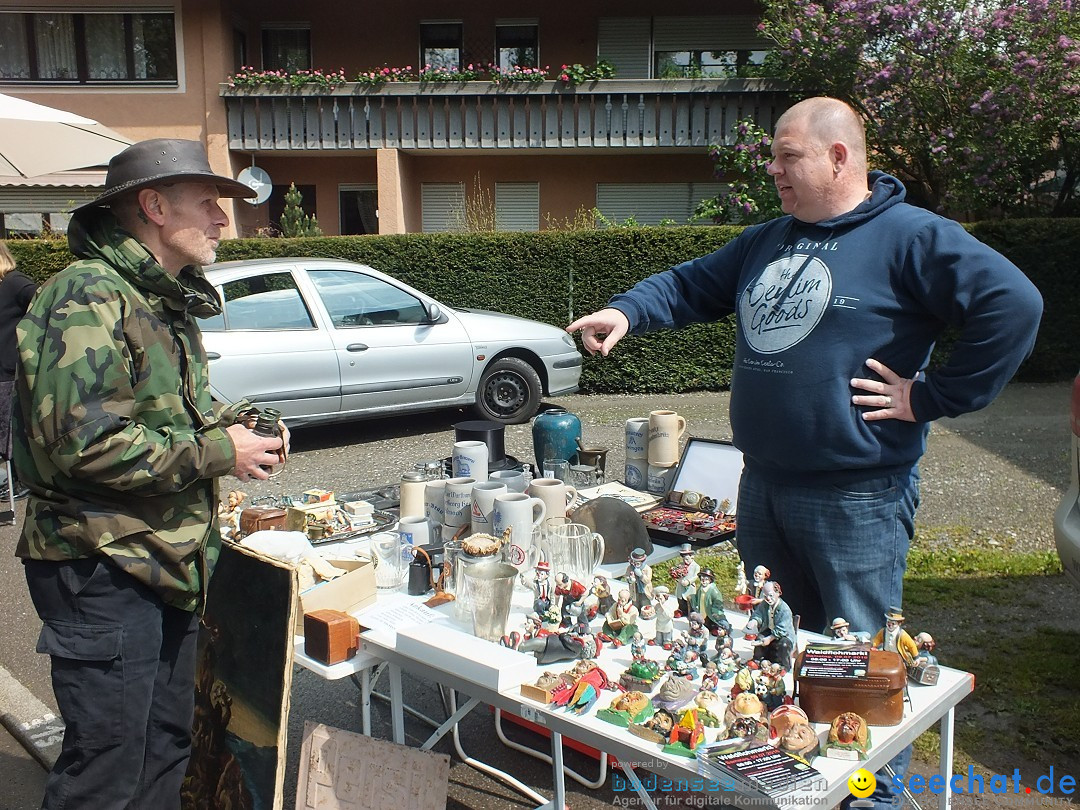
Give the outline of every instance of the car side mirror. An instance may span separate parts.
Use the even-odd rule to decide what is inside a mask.
[[[429,302],[427,305],[428,322],[433,324],[438,323],[441,319],[443,314],[438,303],[434,302]]]

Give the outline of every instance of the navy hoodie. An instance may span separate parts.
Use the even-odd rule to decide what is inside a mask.
[[[869,199],[848,213],[814,224],[786,216],[749,228],[718,251],[652,276],[609,302],[628,317],[632,334],[717,320],[735,312],[737,341],[731,388],[731,418],[734,444],[742,450],[746,465],[768,479],[781,483],[828,485],[864,480],[912,469],[924,451],[930,421],[984,408],[1000,391],[1032,349],[1043,308],[1039,291],[1015,265],[965,231],[959,224],[903,202],[906,191],[897,178],[874,171]],[[852,405],[852,377],[880,379],[864,365],[872,357],[906,378],[916,378],[909,396],[916,423],[890,419],[867,422],[860,417],[869,408]],[[944,368],[925,371],[933,345],[947,325],[959,328],[959,338]]]

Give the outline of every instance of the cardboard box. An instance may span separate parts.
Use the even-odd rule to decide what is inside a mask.
[[[347,570],[348,573],[332,580],[321,582],[301,592],[298,597],[300,602],[297,612],[295,626],[295,634],[303,634],[303,621],[304,613],[323,609],[336,610],[352,614],[373,603],[376,597],[374,566],[370,561],[353,558],[340,560],[332,559],[327,560],[335,567]]]

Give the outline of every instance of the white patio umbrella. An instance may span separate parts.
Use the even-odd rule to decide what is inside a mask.
[[[107,164],[111,158],[133,142],[129,139],[93,120],[72,113],[0,94],[0,176],[34,177],[60,171]]]

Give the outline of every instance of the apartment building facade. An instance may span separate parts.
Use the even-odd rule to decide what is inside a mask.
[[[697,202],[720,189],[708,156],[708,144],[730,138],[735,121],[749,116],[768,129],[790,102],[782,85],[766,78],[746,78],[767,51],[756,29],[758,9],[752,0],[672,0],[662,6],[637,0],[614,4],[583,0],[569,8],[545,7],[527,11],[486,0],[476,0],[463,12],[448,13],[446,4],[421,0],[410,5],[273,0],[195,0],[22,3],[0,0],[0,91],[94,118],[131,138],[179,137],[205,140],[214,170],[233,176],[246,169],[267,180],[272,193],[263,204],[233,203],[234,235],[247,236],[274,229],[289,185],[296,184],[325,234],[386,233],[456,230],[487,221],[504,230],[539,230],[568,223],[596,207],[610,221],[687,222]],[[8,234],[65,226],[65,210],[93,196],[104,171],[91,169],[29,180],[0,179],[0,211]],[[306,71],[343,74],[348,81],[336,87],[229,81],[238,73]],[[414,76],[427,68],[474,81],[353,81],[363,72],[399,69]],[[578,83],[560,80],[563,65],[593,66],[610,64],[614,77]],[[492,81],[490,66],[521,77],[528,68],[547,69],[545,81]]]

